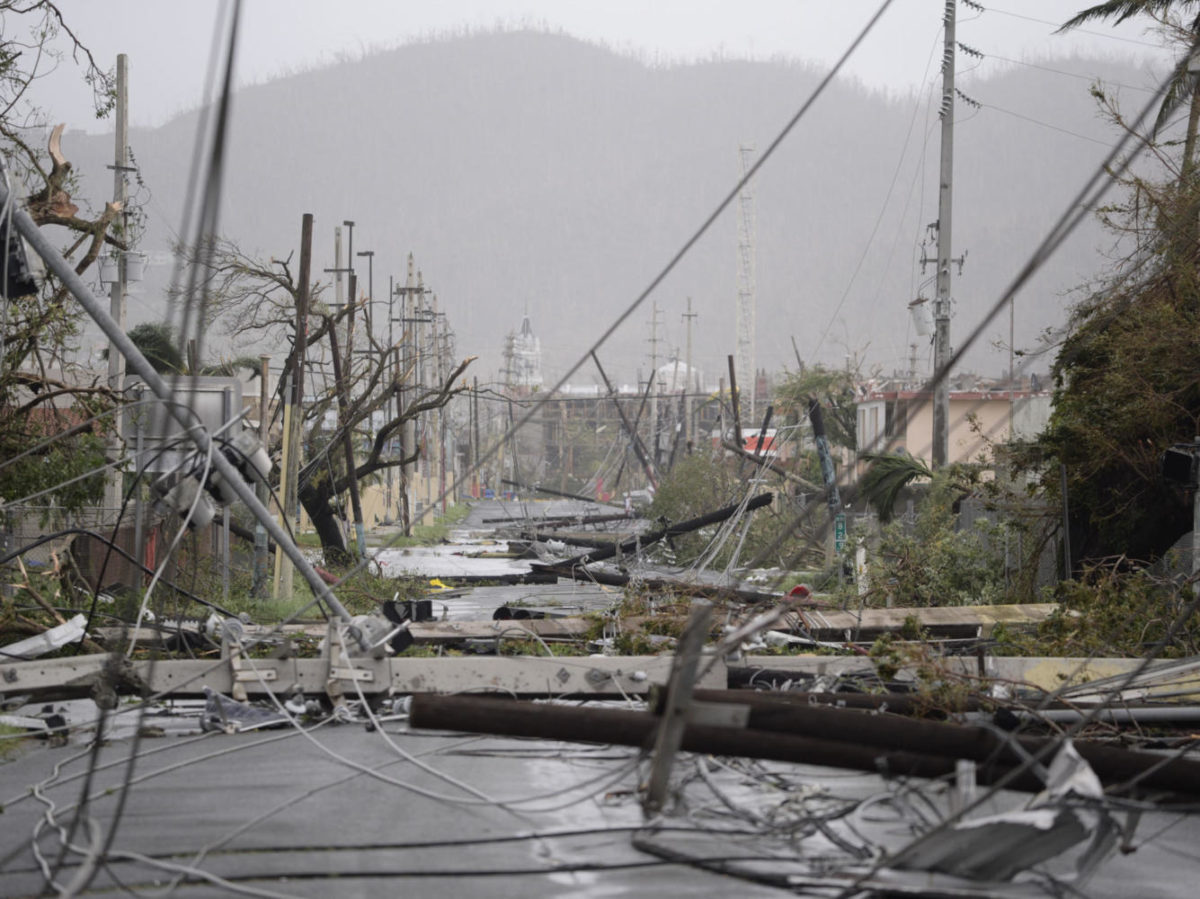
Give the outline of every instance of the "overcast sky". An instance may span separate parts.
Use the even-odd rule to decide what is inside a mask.
[[[280,74],[463,29],[530,26],[558,30],[658,61],[687,61],[716,54],[762,58],[785,56],[831,65],[878,7],[876,0],[444,0],[424,2],[388,2],[376,0],[245,0],[236,65],[240,83],[260,82]],[[226,0],[58,0],[67,21],[103,65],[112,65],[118,52],[130,55],[130,117],[135,126],[158,125],[177,113],[195,107],[203,96],[214,34],[222,14],[232,7]],[[1087,4],[1088,0],[1001,0],[980,13],[959,2],[958,39],[988,56],[981,64],[960,59],[960,71],[983,73],[1007,60],[1032,61],[1081,52],[1162,60],[1165,52],[1141,20],[1115,28],[1100,22],[1085,31],[1056,36],[1054,27]],[[935,47],[940,38],[943,0],[896,0],[848,65],[848,72],[872,87],[909,91],[936,75]],[[35,99],[73,129],[112,130],[108,122],[97,125],[90,112],[90,95],[69,66],[40,82]]]

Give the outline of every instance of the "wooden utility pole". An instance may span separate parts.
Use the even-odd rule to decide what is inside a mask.
[[[257,598],[265,595],[269,557],[269,544],[266,530],[261,522],[256,522],[255,532],[253,577],[251,595]],[[260,356],[259,434],[259,439],[264,447],[269,445],[270,416],[269,411],[269,364],[271,357],[265,354]],[[257,483],[256,491],[259,500],[265,507],[270,503],[269,488],[265,478]]]
[[[330,336],[332,360],[339,413],[339,429],[342,433],[342,438],[350,497],[354,521],[357,550],[360,558],[366,558],[365,532],[361,503],[358,488],[355,457],[354,458],[352,429],[349,424],[349,397],[348,372],[344,372],[339,351],[336,328],[330,327]],[[356,296],[356,275],[352,271],[349,276],[349,284],[352,297]],[[347,354],[346,367],[349,368],[350,358]]]
[[[282,420],[283,424],[280,493],[280,520],[285,532],[290,526],[286,503],[293,450],[290,442],[291,436],[292,407],[293,393],[290,383],[292,372],[284,370],[285,385],[282,394],[284,406]],[[276,552],[272,596],[275,599],[291,600],[293,588],[293,562],[284,552]]]
[[[727,360],[730,382],[730,404],[734,422],[735,440],[739,446],[744,446],[739,404],[739,390],[737,380],[735,359],[734,355],[728,355]]]
[[[393,276],[389,276],[388,301],[388,349],[385,363],[388,369],[387,386],[387,398],[385,402],[385,426],[390,426],[396,416],[396,373],[393,328],[395,287]],[[385,507],[383,525],[392,525],[393,468],[389,463],[386,473]],[[392,460],[393,455],[392,448],[394,437],[389,435],[387,446],[388,462]]]
[[[289,460],[288,487],[285,499],[285,508],[289,522],[294,522],[298,507],[298,479],[301,457],[305,364],[307,345],[307,325],[311,271],[313,224],[313,214],[307,213],[302,216],[302,229],[298,281],[295,335],[295,348],[292,372],[292,416],[290,424],[289,440],[292,450]]]
[[[941,139],[939,209],[937,236],[934,367],[935,373],[932,448],[932,462],[935,469],[948,463],[949,403],[949,372],[947,367],[952,354],[950,340],[950,294],[952,227],[953,136],[955,98],[955,42],[956,0],[946,0],[944,18],[943,94],[939,114],[941,121]]]
[[[305,374],[304,365],[307,348],[307,325],[312,249],[313,217],[309,212],[302,216],[301,246],[296,299],[294,349],[291,370],[285,372],[288,382],[283,393],[284,401],[282,470],[280,488],[282,504],[282,517],[288,528],[294,526],[298,509],[298,476],[301,458],[303,386]],[[276,553],[274,598],[292,599],[292,563],[283,553]],[[262,410],[263,419],[267,420],[266,411]]]
[[[114,183],[114,204],[120,212],[123,223],[128,220],[125,208],[127,197],[126,175],[129,167],[128,130],[128,58],[126,54],[118,54],[117,65]],[[123,501],[123,483],[122,466],[116,462],[124,455],[123,438],[123,415],[117,412],[112,419],[109,444],[109,454],[114,463],[108,474],[105,489],[105,514],[113,516],[112,520],[116,523]],[[126,331],[126,253],[119,250],[116,278],[110,289],[110,315],[121,330]],[[125,359],[110,340],[108,350],[108,386],[118,398],[124,391]],[[137,583],[142,580],[138,574]]]

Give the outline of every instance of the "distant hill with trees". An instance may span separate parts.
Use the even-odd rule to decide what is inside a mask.
[[[381,299],[411,250],[456,332],[459,355],[479,354],[481,380],[500,369],[504,336],[529,308],[551,383],[645,286],[736,182],[739,145],[764,148],[815,87],[820,72],[798,62],[719,60],[659,67],[561,34],[512,31],[466,35],[410,45],[243,89],[236,97],[220,230],[249,253],[283,256],[297,246],[302,212],[316,214],[316,273],[333,265],[333,228],[345,219],[355,220],[355,249],[375,250],[375,295]],[[906,306],[921,285],[920,241],[936,217],[937,117],[926,96],[891,95],[844,80],[833,84],[755,181],[759,367],[795,366],[791,337],[806,361],[840,365],[849,354],[889,371],[907,368],[911,343],[927,371],[929,346],[910,326]],[[1089,77],[1098,72],[1136,101],[1152,74],[1113,62],[1070,58],[1047,64],[1065,75],[1027,66],[961,85],[983,108],[958,104],[954,254],[968,253],[962,276],[955,280],[957,338],[991,305],[1114,138],[1088,94]],[[695,312],[694,360],[715,382],[734,346],[737,242],[736,205],[720,219],[652,298],[660,306],[660,359],[684,347],[683,313],[689,296]],[[147,250],[162,254],[182,220],[199,116],[195,111],[154,130],[134,130],[131,139],[148,201]],[[1017,338],[1022,346],[1065,318],[1065,292],[1100,271],[1102,232],[1088,223],[1018,299]],[[649,301],[600,355],[619,382],[649,369]],[[69,153],[91,188],[102,191],[112,138],[69,133]],[[162,315],[161,291],[170,271],[153,265],[130,321]],[[999,374],[1008,358],[988,344],[1007,337],[1007,320],[993,327],[968,365]],[[575,380],[587,384],[595,375],[587,366]]]

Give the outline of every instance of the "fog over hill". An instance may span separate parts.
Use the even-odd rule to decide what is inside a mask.
[[[510,31],[422,43],[243,89],[235,99],[220,229],[247,250],[282,258],[298,246],[302,213],[316,215],[315,274],[333,265],[333,227],[353,219],[355,250],[375,250],[375,296],[384,298],[390,273],[401,279],[410,250],[456,331],[459,354],[478,354],[481,381],[498,371],[504,339],[527,309],[542,343],[548,380],[563,373],[651,281],[738,181],[740,144],[763,150],[819,83],[820,73],[797,63],[722,60],[658,68],[563,35]],[[937,216],[938,120],[926,97],[891,97],[839,80],[821,97],[755,179],[759,367],[795,367],[791,338],[806,361],[840,364],[851,353],[888,371],[906,368],[914,342],[919,366],[928,372],[930,347],[909,324],[906,307],[922,283],[920,242]],[[990,307],[1105,153],[1116,132],[1098,116],[1085,79],[1022,66],[987,81],[964,79],[963,89],[984,107],[957,106],[953,255],[968,254],[955,284],[955,341]],[[649,367],[651,300],[659,306],[660,358],[684,347],[683,313],[689,296],[695,312],[694,362],[715,378],[736,346],[737,228],[735,202],[599,355],[616,379],[628,383]],[[149,200],[146,251],[162,254],[182,220],[200,117],[193,112],[154,130],[133,130],[131,140]],[[1064,292],[1100,271],[1110,239],[1089,219],[1016,302],[1017,345],[1064,319]],[[1128,107],[1145,103],[1152,75],[1118,63],[1058,59],[1050,68],[1119,82]],[[65,144],[91,193],[108,190],[112,137],[73,134]],[[170,271],[157,265],[131,305],[131,323],[165,314],[160,289]],[[1009,334],[1006,313],[967,362],[975,371],[1000,373],[1008,358],[989,344]],[[573,381],[591,384],[595,372],[586,366]]]

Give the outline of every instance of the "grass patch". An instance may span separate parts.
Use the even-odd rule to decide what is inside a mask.
[[[9,760],[21,752],[29,733],[21,728],[0,724],[0,760]]]

